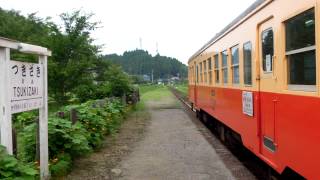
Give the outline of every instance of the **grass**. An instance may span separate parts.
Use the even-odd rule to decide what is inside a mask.
[[[171,96],[171,93],[166,86],[160,85],[142,85],[144,86],[140,86],[140,94],[141,99],[143,102],[148,101],[153,101],[162,100],[160,99],[165,98]]]
[[[174,85],[174,88],[178,90],[178,91],[182,93],[183,96],[187,97],[188,93],[188,85],[184,83],[185,84],[180,84]]]

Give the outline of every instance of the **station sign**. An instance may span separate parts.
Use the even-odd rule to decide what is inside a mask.
[[[11,111],[12,114],[20,112],[29,111],[35,109],[41,108],[43,105],[43,69],[41,64],[23,62],[15,61],[10,61],[9,66],[10,75],[10,79]]]
[[[252,92],[244,91],[242,93],[242,103],[243,113],[247,115],[252,116],[254,115],[253,104],[253,94]]]

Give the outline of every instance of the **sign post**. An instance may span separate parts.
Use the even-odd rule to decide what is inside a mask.
[[[0,140],[1,144],[5,146],[9,154],[13,154],[12,139],[12,114],[37,109],[39,109],[39,116],[40,158],[40,177],[42,180],[49,179],[48,156],[48,106],[47,99],[48,101],[47,63],[47,56],[51,56],[51,52],[45,48],[33,45],[18,42],[0,37]],[[38,63],[30,63],[10,60],[10,49],[18,50],[23,53],[31,54],[35,54],[39,56],[39,59]]]
[[[42,101],[42,106],[39,110],[39,130],[40,150],[40,165],[43,164],[46,166],[41,167],[40,172],[41,177],[47,178],[48,174],[49,174],[48,161],[49,154],[48,153],[48,102],[48,89],[47,66],[47,56],[39,56],[39,64],[41,64],[43,68],[43,72],[42,81],[43,82],[42,87],[42,92],[43,96]]]
[[[0,47],[0,89],[1,87],[0,94],[0,100],[1,104],[0,109],[0,113],[1,117],[0,122],[1,138],[0,140],[2,145],[3,145],[7,148],[7,152],[10,154],[14,153],[13,152],[12,143],[12,125],[11,118],[10,95],[10,89],[8,88],[10,83],[8,65],[10,61],[10,49],[6,47]]]

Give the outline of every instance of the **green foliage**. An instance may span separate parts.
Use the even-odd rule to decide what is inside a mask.
[[[53,175],[58,176],[66,174],[70,169],[72,165],[72,159],[90,153],[93,149],[101,147],[105,136],[115,133],[119,128],[124,117],[125,112],[125,108],[119,99],[107,99],[103,100],[91,101],[77,105],[72,105],[61,108],[64,113],[64,117],[57,117],[55,113],[48,117],[48,131],[50,163],[50,170]],[[32,162],[36,161],[36,123],[30,123],[24,127],[23,131],[20,134],[23,151],[20,155],[21,159],[27,162]],[[36,119],[35,115],[26,114],[22,113],[16,118],[23,122],[29,119]],[[76,110],[78,120],[74,125],[69,118],[72,109]]]
[[[130,88],[130,80],[128,75],[123,72],[120,66],[111,65],[105,73],[106,77],[106,81],[107,81],[110,87],[111,92],[110,90],[111,95],[118,97],[119,97],[129,92]]]
[[[71,153],[74,157],[87,154],[87,153],[91,152],[91,148],[87,139],[87,133],[80,122],[73,125],[72,124],[70,120],[60,118],[56,117],[51,117],[49,118],[48,127],[48,139],[50,139],[49,144],[49,153],[51,158],[54,158],[58,153],[65,152]]]
[[[188,84],[186,83],[180,83],[182,84],[178,84],[174,85],[174,88],[178,90],[180,92],[181,92],[184,97],[187,97],[188,95]]]
[[[142,101],[155,100],[155,101],[159,100],[163,98],[172,96],[171,92],[170,92],[166,86],[160,85],[143,85],[145,86],[140,86],[141,97]]]
[[[80,102],[85,102],[91,99],[98,99],[103,97],[107,97],[100,91],[103,91],[105,87],[97,87],[97,85],[91,84],[82,84],[76,88],[74,92],[76,95],[77,93],[77,97]]]
[[[14,180],[19,179],[35,179],[35,178],[38,174],[38,172],[32,165],[23,163],[19,161],[11,155],[8,155],[6,152],[5,147],[4,147],[0,145],[0,179]]]
[[[92,15],[83,14],[79,11],[76,11],[70,14],[65,13],[60,16],[64,24],[64,32],[56,31],[55,32],[50,39],[50,47],[53,51],[52,57],[53,61],[49,61],[48,67],[49,71],[49,77],[50,91],[58,102],[61,104],[65,104],[70,97],[68,97],[68,92],[73,92],[81,85],[91,86],[93,82],[93,71],[95,63],[98,58],[99,46],[92,45],[93,39],[89,36],[93,30],[97,28],[98,23],[89,21]]]
[[[81,11],[75,11],[71,13],[64,13],[59,16],[63,23],[61,27],[53,23],[50,18],[44,19],[38,18],[35,13],[31,14],[26,17],[20,15],[20,13],[13,10],[9,11],[0,9],[0,36],[10,38],[16,40],[46,47],[52,51],[52,57],[49,58],[48,65],[49,96],[53,97],[56,102],[60,105],[64,105],[69,103],[71,98],[76,96],[81,103],[91,99],[99,99],[111,96],[120,96],[128,92],[129,83],[128,76],[119,68],[111,65],[111,63],[104,60],[99,54],[101,47],[93,44],[94,39],[91,36],[92,32],[98,28],[99,23],[91,21],[93,14],[86,14]],[[30,61],[38,61],[36,56],[22,54],[13,51],[12,56],[14,59]]]
[[[154,79],[156,80],[160,78],[165,79],[175,76],[179,76],[185,78],[187,77],[187,66],[182,63],[176,59],[164,56],[157,55],[153,57],[146,51],[142,50],[136,50],[132,51],[127,51],[121,56],[114,54],[103,56],[108,61],[121,65],[124,70],[128,73],[132,75],[147,75],[151,76],[152,70],[153,70]],[[135,80],[139,82],[142,78],[135,78]]]
[[[19,147],[21,147],[21,149],[19,149],[19,154],[18,156],[24,161],[28,162],[32,162],[36,160],[37,159],[36,154],[36,135],[37,125],[35,122],[24,127],[23,131],[18,135],[21,137],[21,141]],[[34,118],[36,118],[35,116]]]
[[[70,155],[71,154],[65,153],[60,153],[62,154],[58,154],[56,158],[50,160],[51,165],[50,166],[50,170],[51,174],[52,174],[56,176],[62,176],[66,174],[71,170],[72,164],[72,159]]]

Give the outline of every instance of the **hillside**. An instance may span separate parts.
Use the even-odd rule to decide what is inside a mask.
[[[122,55],[112,54],[104,56],[105,59],[121,66],[128,74],[133,75],[146,75],[151,76],[153,70],[154,79],[166,79],[172,77],[178,76],[181,78],[186,78],[187,74],[187,66],[182,63],[174,58],[163,56],[158,55],[154,56],[150,55],[147,51],[141,50],[136,50],[132,51],[127,51]]]

